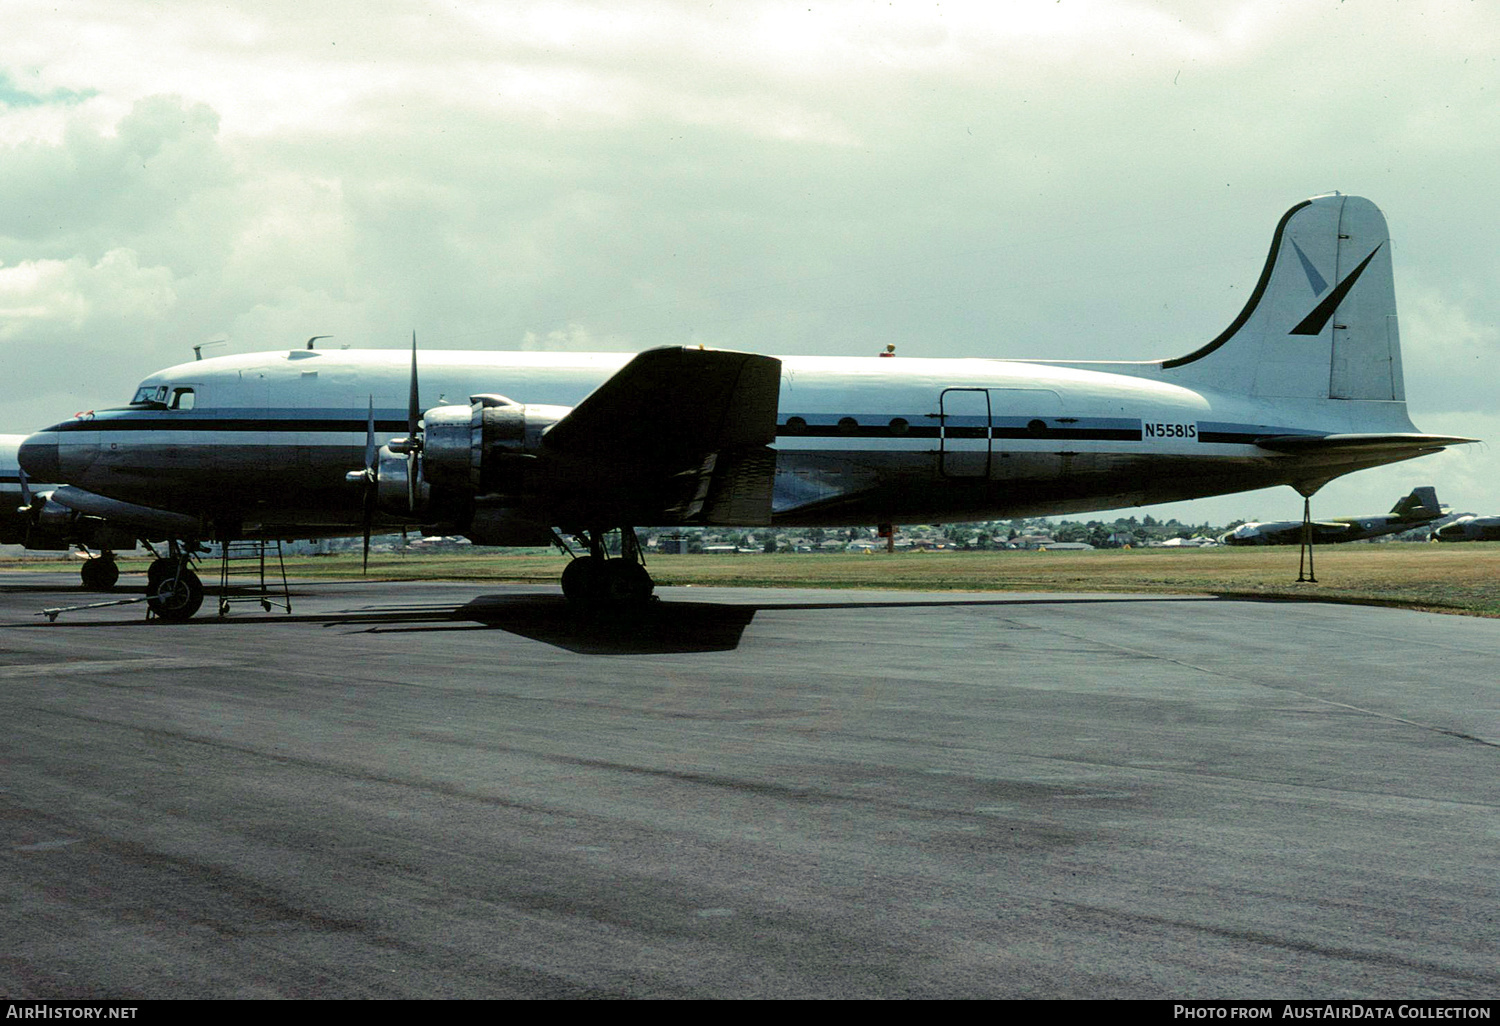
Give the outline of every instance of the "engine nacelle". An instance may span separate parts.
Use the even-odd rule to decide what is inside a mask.
[[[478,545],[510,547],[526,547],[549,546],[554,542],[554,536],[549,526],[526,518],[516,511],[499,507],[481,506],[474,511],[470,524],[463,533]]]
[[[377,491],[377,504],[379,508],[388,512],[400,514],[425,510],[429,501],[431,489],[423,474],[423,459],[419,453],[416,463],[416,487],[412,490],[408,485],[408,455],[395,452],[387,445],[380,448],[378,456]]]
[[[509,491],[520,465],[540,453],[542,434],[571,411],[570,407],[516,403],[501,396],[481,395],[471,397],[471,405],[435,407],[425,413],[422,470],[425,480],[438,487],[475,495]]]

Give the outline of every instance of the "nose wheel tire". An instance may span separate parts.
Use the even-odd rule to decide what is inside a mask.
[[[119,579],[119,569],[114,560],[102,557],[97,557],[88,560],[81,565],[80,572],[83,588],[92,591],[110,591]]]

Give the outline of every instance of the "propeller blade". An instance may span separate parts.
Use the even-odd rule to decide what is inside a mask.
[[[366,438],[364,480],[362,500],[363,547],[362,574],[367,574],[373,521],[378,487],[378,455],[375,439],[375,428],[373,410],[373,395],[370,395],[367,416],[367,434]]]
[[[369,406],[367,418],[367,433],[365,449],[365,469],[368,475],[372,480],[376,469],[377,452],[375,440],[375,429],[373,411],[373,394],[369,398]]]
[[[18,474],[23,508],[29,508],[32,504],[32,500],[27,477],[23,468],[18,467]]]
[[[415,512],[416,507],[416,478],[418,471],[418,426],[421,413],[419,395],[416,334],[413,330],[412,339],[412,353],[408,411],[407,489],[409,511]]]
[[[363,549],[362,572],[367,574],[375,503],[375,488],[371,486],[366,488],[363,505]]]
[[[417,436],[418,424],[421,414],[418,384],[417,355],[417,344],[415,331],[413,331],[411,369],[409,395],[407,437],[414,442]]]

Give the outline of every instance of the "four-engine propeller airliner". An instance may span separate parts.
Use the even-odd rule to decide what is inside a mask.
[[[1263,271],[1242,311],[1219,336],[1180,357],[1137,363],[969,359],[783,357],[681,347],[622,354],[454,352],[404,352],[299,349],[197,360],[149,375],[128,405],[66,420],[27,438],[19,460],[33,480],[67,481],[49,500],[114,525],[173,539],[174,554],[213,539],[315,537],[421,524],[491,545],[534,545],[572,535],[588,550],[563,572],[563,592],[578,603],[641,600],[653,589],[632,531],[638,525],[822,526],[960,521],[1071,513],[1182,500],[1285,484],[1307,497],[1340,475],[1437,451],[1471,439],[1418,433],[1405,408],[1389,240],[1382,212],[1363,198],[1333,194],[1298,203],[1277,224]],[[202,588],[182,561],[166,560],[152,575],[153,609],[168,619],[192,615]],[[608,557],[603,538],[620,530],[620,556]]]
[[[117,527],[99,518],[86,516],[60,502],[51,500],[56,485],[29,481],[19,467],[17,453],[26,435],[0,435],[0,544],[20,544],[31,550],[64,551],[77,546],[87,558],[79,565],[83,587],[95,590],[109,590],[118,581],[119,571],[114,559],[114,550],[133,548],[140,538],[166,539],[128,527]]]

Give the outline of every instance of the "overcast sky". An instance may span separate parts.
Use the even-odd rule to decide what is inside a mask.
[[[901,355],[1140,360],[1185,354],[1216,334],[1236,315],[1259,273],[1276,219],[1296,201],[1334,189],[1370,197],[1391,222],[1409,408],[1420,430],[1500,439],[1496,369],[1500,364],[1500,5],[1483,0],[1158,0],[1070,0],[532,3],[515,0],[6,0],[0,64],[0,338],[10,390],[0,430],[26,432],[88,408],[123,403],[146,373],[191,358],[192,344],[227,338],[214,354],[296,346],[315,333],[352,346],[401,347],[414,329],[428,348],[624,350],[687,342],[776,354],[872,355],[891,342]],[[1500,460],[1491,446],[1476,446],[1335,481],[1314,500],[1320,515],[1383,511],[1414,485],[1431,483],[1455,509],[1500,513]],[[1289,488],[1146,510],[1192,522],[1300,517],[1300,499]]]

